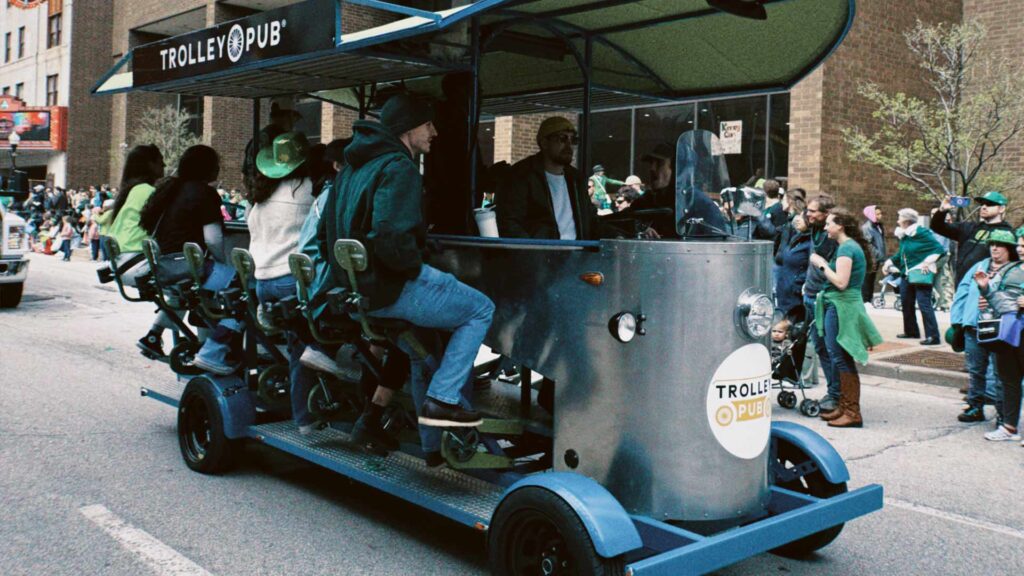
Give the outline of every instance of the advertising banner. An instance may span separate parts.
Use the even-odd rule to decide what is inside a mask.
[[[334,46],[335,22],[335,2],[331,0],[308,0],[303,2],[260,13],[205,29],[138,47],[133,51],[132,64],[134,85],[138,87],[228,70],[263,60],[329,49]]]

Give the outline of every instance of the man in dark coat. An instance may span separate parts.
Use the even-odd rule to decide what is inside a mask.
[[[935,233],[957,242],[957,252],[955,285],[958,285],[969,269],[978,262],[990,256],[987,242],[990,232],[999,228],[1013,232],[1012,227],[1003,220],[1007,202],[1006,196],[996,191],[989,191],[973,199],[980,205],[978,222],[966,222],[950,223],[946,222],[947,212],[953,208],[948,197],[944,200],[939,210],[932,215],[929,228]]]
[[[410,356],[413,394],[419,416],[422,447],[430,465],[441,464],[439,427],[472,427],[482,423],[479,413],[464,407],[462,393],[483,339],[490,327],[494,306],[487,296],[423,262],[425,228],[422,212],[423,183],[416,157],[429,152],[435,133],[429,104],[403,94],[393,97],[383,106],[380,123],[362,120],[353,124],[353,141],[345,149],[346,168],[339,174],[332,196],[328,199],[319,235],[321,254],[332,254],[335,241],[340,238],[361,240],[369,255],[369,267],[356,275],[360,291],[368,300],[369,316],[404,320],[416,326],[453,331],[436,371],[402,342]],[[384,445],[388,443],[379,422],[391,395],[375,395],[353,430],[353,437],[362,444],[364,439]],[[341,286],[348,286],[347,273],[331,258],[332,275]]]
[[[572,123],[563,117],[550,117],[543,121],[536,136],[539,152],[515,164],[497,188],[496,201],[497,221],[500,237],[544,239],[587,240],[618,236],[619,231],[601,222],[586,190],[580,188],[577,170],[572,165],[574,148],[578,143],[578,136]]]

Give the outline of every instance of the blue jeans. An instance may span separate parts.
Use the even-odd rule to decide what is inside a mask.
[[[1002,390],[1001,383],[995,372],[995,354],[978,343],[976,329],[968,326],[964,331],[966,365],[969,375],[969,385],[967,401],[970,406],[981,408],[987,396],[995,401],[997,410],[1001,415],[1000,399]]]
[[[833,396],[833,390],[838,391],[839,387],[838,379],[838,375],[835,371],[829,352],[826,346],[825,339],[819,336],[817,330],[817,326],[811,326],[811,323],[815,321],[815,296],[804,295],[804,300],[806,325],[810,327],[811,340],[818,356],[820,365],[826,379],[828,394],[835,399],[838,399],[838,392]]]
[[[218,365],[229,365],[228,355],[232,350],[232,342],[243,329],[243,325],[236,320],[229,318],[220,320],[197,354],[202,359],[207,362]],[[232,266],[211,260],[206,263],[205,271],[206,277],[202,286],[206,290],[217,291],[222,290],[228,287],[234,279],[236,272]]]
[[[300,358],[305,350],[305,346],[294,331],[286,331],[290,385],[290,395],[293,419],[299,426],[312,424],[312,418],[308,411],[308,397],[317,380],[314,372],[300,363]],[[270,304],[296,294],[296,280],[291,274],[267,280],[258,279],[256,285],[256,293],[260,304]]]
[[[406,283],[398,299],[391,305],[371,312],[370,316],[404,320],[418,327],[454,331],[439,366],[432,376],[426,390],[426,396],[443,403],[457,405],[460,400],[460,391],[468,380],[477,354],[490,326],[494,309],[494,305],[486,295],[458,281],[455,277],[424,264],[417,278]],[[418,372],[414,366],[412,370],[414,391]],[[410,350],[406,350],[412,360],[417,355]]]
[[[826,303],[824,311],[824,337],[825,345],[832,363],[833,370],[836,377],[834,381],[828,384],[828,394],[834,398],[840,398],[840,390],[839,373],[846,373],[857,374],[856,364],[852,357],[838,341],[839,329],[839,320],[837,308],[830,303]]]
[[[932,286],[911,285],[905,278],[900,285],[900,290],[904,328],[904,333],[909,336],[920,337],[920,333],[917,322],[915,304],[920,309],[924,326],[924,338],[939,340],[940,336],[937,322],[932,304]]]
[[[69,260],[71,256],[72,250],[71,246],[73,241],[69,239],[63,239],[60,246],[60,251],[64,254],[63,259],[65,260]]]

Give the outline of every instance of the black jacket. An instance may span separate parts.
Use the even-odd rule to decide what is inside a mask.
[[[957,252],[955,285],[959,285],[961,280],[974,264],[990,256],[987,240],[991,231],[997,229],[1014,230],[1007,222],[1001,222],[997,224],[989,224],[982,222],[970,222],[946,223],[947,211],[939,210],[930,219],[930,229],[936,233],[957,242]]]
[[[497,222],[500,237],[544,239],[560,239],[558,227],[544,169],[543,160],[540,152],[515,164],[497,188],[496,199]],[[598,218],[596,208],[590,200],[585,190],[579,190],[577,186],[578,173],[574,167],[566,166],[564,175],[567,181],[570,199],[578,240],[589,240],[619,236],[619,231],[601,222]]]

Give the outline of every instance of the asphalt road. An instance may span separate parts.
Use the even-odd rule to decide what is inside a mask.
[[[93,265],[79,260],[65,264],[52,257],[34,256],[23,304],[17,310],[0,312],[0,575],[275,574],[484,574],[486,562],[481,535],[312,465],[261,446],[249,446],[238,470],[219,478],[190,473],[179,457],[173,408],[138,397],[140,384],[171,377],[165,366],[144,360],[133,347],[152,319],[150,306],[124,303],[114,290],[96,285]],[[1024,449],[1018,443],[990,444],[981,438],[992,422],[967,427],[955,422],[959,395],[953,389],[866,378],[863,402],[867,425],[862,430],[832,430],[815,421],[776,407],[775,417],[795,420],[821,431],[849,461],[853,487],[876,482],[886,487],[886,509],[848,525],[838,540],[808,561],[792,561],[764,554],[719,572],[728,575],[791,574],[1014,574],[1024,566]]]

